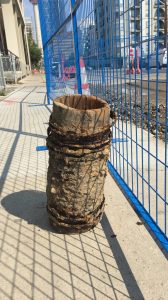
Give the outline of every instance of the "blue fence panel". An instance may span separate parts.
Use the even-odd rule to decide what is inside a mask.
[[[167,5],[166,0],[147,1],[135,0],[82,0],[66,0],[62,1],[56,0],[49,1],[41,0],[39,4],[44,50],[48,99],[52,100],[59,95],[74,93],[92,94],[101,97],[107,101],[117,118],[116,124],[112,128],[113,137],[110,158],[108,165],[112,174],[138,212],[150,227],[165,249],[168,250],[168,223],[167,219],[168,211],[168,155],[167,151],[168,131],[168,93],[167,40],[168,36],[167,11]]]

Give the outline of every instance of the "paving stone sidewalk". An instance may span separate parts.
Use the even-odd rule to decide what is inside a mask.
[[[15,300],[41,300],[45,299],[58,300],[81,300],[86,299],[107,300],[142,299],[151,300],[168,299],[168,263],[164,254],[159,248],[144,226],[137,226],[139,219],[109,175],[107,179],[105,191],[106,197],[106,209],[103,219],[95,230],[81,235],[62,235],[56,234],[49,224],[46,209],[46,178],[48,162],[48,151],[36,152],[36,145],[45,145],[47,125],[52,107],[46,104],[44,77],[36,76],[26,78],[20,88],[0,102],[0,198],[1,202],[0,213],[0,300],[10,299]]]

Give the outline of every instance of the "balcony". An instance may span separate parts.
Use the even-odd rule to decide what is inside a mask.
[[[165,29],[163,28],[159,28],[159,30],[157,30],[157,26],[154,27],[154,32],[159,32],[157,31],[164,33]]]
[[[137,9],[135,10],[139,9],[140,11],[140,5],[133,5],[135,6],[131,6],[130,9],[130,10],[134,10]]]
[[[140,8],[140,0],[132,0],[130,5],[130,9],[139,8]]]
[[[131,34],[140,33],[140,28],[131,28],[130,30]]]
[[[166,1],[162,1],[164,0],[160,1],[155,1],[154,6],[154,8],[158,8],[158,5],[161,9],[161,7],[165,8],[166,4]]]
[[[132,22],[136,21],[140,21],[140,16],[138,15],[136,16],[131,16],[130,19]]]
[[[165,30],[165,23],[161,20],[159,20],[159,24],[158,25],[156,21],[154,28],[154,32],[158,32],[156,31],[163,32],[164,34]]]

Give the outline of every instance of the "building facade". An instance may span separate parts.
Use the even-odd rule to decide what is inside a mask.
[[[95,0],[94,15],[95,13],[95,29],[97,42],[101,52],[103,52],[106,57],[116,57],[125,55],[129,55],[130,48],[134,49],[138,48],[145,54],[155,51],[156,47],[162,49],[167,47],[168,23],[168,9],[167,0],[131,0],[133,1],[125,0],[116,0],[112,1],[108,0]]]
[[[120,36],[119,19],[120,21],[119,12],[119,1],[117,0],[112,1],[108,0],[102,1],[104,0],[96,0],[95,3],[94,11],[95,17],[95,25],[97,44],[102,57],[102,52],[105,59],[107,59],[107,57],[111,57],[115,59],[118,56],[120,56]]]
[[[168,5],[167,0],[154,0],[154,33],[158,38],[158,42],[159,48],[164,49],[162,48],[167,48],[167,44],[168,26]]]
[[[16,69],[16,74],[15,81],[21,77],[28,75],[30,71],[30,59],[28,45],[26,32],[25,27],[25,23],[23,11],[23,5],[22,0],[2,0],[0,6],[0,49],[1,55],[6,57],[10,57],[12,62]]]
[[[25,23],[26,31],[27,36],[31,36],[34,40],[34,32],[33,23],[31,18],[26,17],[25,19]]]
[[[129,43],[131,47],[135,48],[136,47],[142,48],[144,54],[150,53],[156,50],[156,48],[162,49],[167,47],[168,22],[168,9],[167,0],[152,0],[150,1],[146,0],[140,1],[142,0],[134,0],[130,1],[126,0],[122,0],[123,4],[122,14],[125,15],[125,20],[124,24],[127,48]]]
[[[41,31],[40,22],[39,12],[38,5],[38,1],[36,0],[30,0],[31,4],[32,3],[34,11],[35,25],[36,37],[36,41],[39,48],[41,49],[43,48],[42,41]]]

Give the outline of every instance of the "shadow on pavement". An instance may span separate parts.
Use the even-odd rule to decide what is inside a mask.
[[[42,192],[30,190],[18,192],[7,196],[2,200],[2,205],[7,212],[19,218],[19,219],[23,219],[28,223],[36,226],[42,229],[47,231],[56,233],[55,229],[50,226],[46,209],[46,193]],[[97,246],[100,251],[105,267],[107,266],[104,260],[101,249],[102,245],[99,245],[99,232],[101,238],[104,237],[109,245],[112,257],[115,259],[119,271],[121,275],[128,292],[127,298],[132,299],[139,300],[143,300],[144,298],[133,274],[124,254],[108,220],[108,219],[105,213],[100,224],[97,229],[90,232],[88,237],[90,240],[91,245],[94,240],[97,241]],[[79,235],[73,235],[71,239],[75,241]],[[82,234],[80,238],[85,238],[88,234]],[[110,279],[110,274],[108,274],[108,267],[106,271]],[[111,288],[114,289],[112,281],[111,283]],[[123,299],[125,299],[125,295],[123,293]],[[101,224],[101,232],[99,228]],[[115,299],[118,299],[117,295]],[[90,276],[90,272],[88,269],[89,274]],[[60,235],[63,237],[65,235]],[[96,258],[93,256],[94,260]]]
[[[44,230],[48,230],[54,232],[55,232],[50,225],[46,209],[46,195],[44,192],[29,190],[24,190],[26,191],[17,192],[9,195],[3,199],[1,203],[5,210],[9,213],[21,219],[24,219],[29,224],[35,225]]]
[[[131,299],[142,300],[144,299],[143,295],[133,274],[125,256],[116,237],[114,233],[107,217],[106,214],[104,214],[101,222],[102,228],[106,237],[110,247],[115,259],[117,264],[128,291]]]

